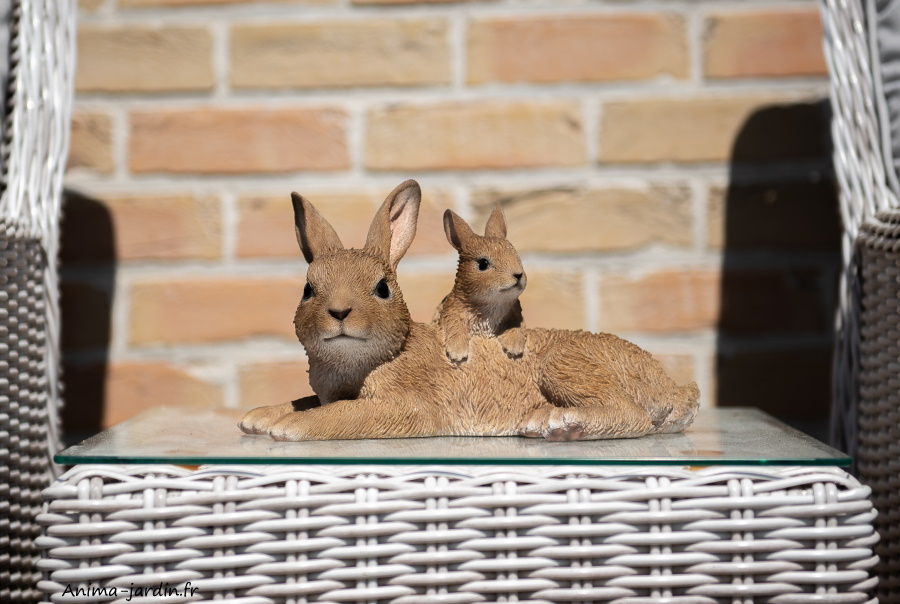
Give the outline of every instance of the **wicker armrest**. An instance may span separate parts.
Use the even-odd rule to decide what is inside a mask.
[[[896,593],[900,583],[900,526],[896,512],[896,499],[900,489],[900,210],[879,213],[861,225],[855,244],[860,266],[860,278],[859,433],[858,459],[860,478],[873,489],[873,502],[880,511],[876,525],[883,538],[877,549],[882,561],[880,570],[882,594]]]

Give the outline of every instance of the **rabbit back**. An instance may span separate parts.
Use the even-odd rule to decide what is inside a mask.
[[[528,348],[521,359],[509,359],[496,338],[480,336],[472,337],[469,361],[459,366],[444,357],[440,331],[435,326],[413,323],[402,354],[371,372],[363,384],[359,397],[390,398],[426,409],[443,435],[520,435],[523,420],[542,406],[571,407],[634,405],[649,416],[648,432],[678,431],[670,428],[688,426],[698,406],[696,386],[678,387],[652,355],[629,342],[610,334],[548,329],[528,329]],[[558,384],[584,383],[580,397],[554,396],[561,391]],[[672,421],[672,413],[677,413],[681,423]]]

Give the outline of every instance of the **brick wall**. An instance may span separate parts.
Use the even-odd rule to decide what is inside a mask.
[[[288,192],[298,190],[316,203],[348,245],[362,245],[369,219],[387,191],[407,177],[420,180],[425,196],[416,243],[400,268],[400,280],[415,319],[426,320],[451,285],[456,259],[439,226],[442,209],[451,207],[481,227],[495,202],[505,206],[511,239],[521,252],[530,279],[523,302],[529,325],[615,331],[657,353],[679,381],[698,380],[706,406],[763,397],[777,407],[799,395],[815,395],[817,408],[827,406],[827,359],[837,244],[837,225],[823,102],[827,90],[817,6],[814,0],[523,0],[455,2],[444,0],[81,0],[78,38],[78,67],[63,252],[63,300],[70,429],[117,422],[152,404],[247,406],[280,402],[309,392],[302,349],[292,335],[291,317],[300,294],[305,266],[294,240]]]

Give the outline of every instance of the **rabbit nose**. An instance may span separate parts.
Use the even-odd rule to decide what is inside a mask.
[[[339,321],[344,320],[350,313],[352,309],[348,308],[343,310],[335,310],[329,309],[329,314],[333,317]]]
[[[513,274],[513,275],[516,280],[517,284],[521,282],[523,277],[524,273],[515,273],[517,274]]]

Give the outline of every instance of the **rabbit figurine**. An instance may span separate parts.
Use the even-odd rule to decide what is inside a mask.
[[[506,222],[501,206],[497,204],[487,221],[484,237],[477,235],[464,220],[449,209],[445,211],[443,218],[444,230],[449,242],[460,254],[454,286],[437,308],[432,323],[443,333],[446,356],[455,363],[463,362],[468,358],[470,338],[475,335],[498,337],[505,352],[512,358],[520,358],[525,352],[526,334],[519,297],[526,286],[526,276],[516,250],[506,238]]]
[[[441,334],[437,326],[412,322],[396,280],[396,267],[414,238],[421,192],[416,181],[405,181],[389,195],[374,217],[363,249],[345,249],[330,225],[307,200],[294,193],[295,226],[300,246],[309,264],[306,286],[294,317],[295,332],[308,353],[311,384],[323,406],[296,412],[291,403],[252,410],[243,417],[238,426],[247,433],[266,433],[278,440],[305,440],[448,436],[522,436],[561,440],[637,437],[651,433],[680,432],[692,422],[700,405],[697,384],[678,387],[649,353],[613,335],[550,329],[527,329],[526,353],[519,359],[511,359],[491,337],[476,335],[470,339],[468,361],[458,365],[447,362]]]

